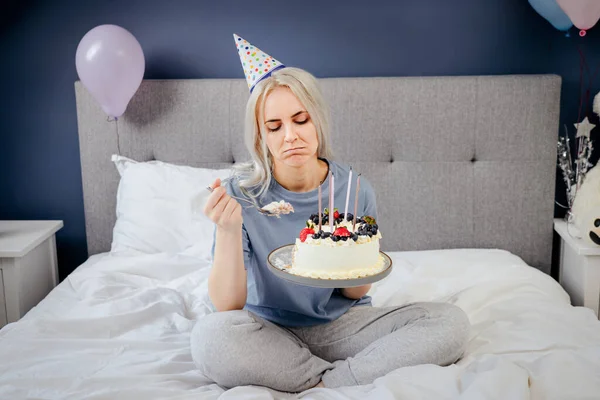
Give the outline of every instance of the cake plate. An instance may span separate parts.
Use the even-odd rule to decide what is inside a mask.
[[[267,258],[269,270],[277,276],[288,281],[307,286],[326,288],[346,288],[360,286],[379,281],[388,276],[392,268],[392,260],[388,255],[380,251],[380,255],[383,259],[384,263],[384,267],[382,271],[376,274],[359,278],[337,279],[331,279],[313,278],[296,275],[290,272],[292,261],[292,255],[294,244],[289,244],[278,248],[272,251]]]

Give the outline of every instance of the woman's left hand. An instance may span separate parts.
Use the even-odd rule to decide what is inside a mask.
[[[356,287],[346,288],[341,289],[341,293],[346,297],[352,299],[359,299],[363,297],[363,296],[367,294],[371,287],[371,283],[366,285]]]

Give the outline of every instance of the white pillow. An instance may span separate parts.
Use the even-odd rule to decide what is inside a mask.
[[[121,177],[117,194],[117,219],[113,232],[112,253],[179,253],[184,252],[207,259],[211,258],[214,224],[203,214],[202,210],[209,193],[205,188],[217,178],[225,179],[231,175],[231,169],[205,169],[171,164],[159,161],[138,162],[123,156],[113,155],[112,159]]]

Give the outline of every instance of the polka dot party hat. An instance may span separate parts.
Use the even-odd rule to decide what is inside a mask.
[[[262,51],[234,33],[234,38],[244,72],[250,92],[252,91],[258,82],[267,77],[275,70],[286,67],[282,63]]]

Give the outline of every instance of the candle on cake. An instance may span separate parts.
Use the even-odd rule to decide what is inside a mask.
[[[352,176],[352,167],[350,167],[349,175],[348,178],[347,191],[345,204],[344,213],[344,219],[347,219],[348,211],[348,207],[350,192],[351,188]]]
[[[361,174],[358,174],[357,178],[357,182],[355,194],[355,203],[354,207],[353,224],[352,231],[355,232],[356,219],[357,213],[359,192],[360,182],[360,178]]]
[[[322,223],[322,202],[321,204],[322,191],[321,189],[322,183],[320,183],[318,189],[318,231],[316,232],[320,232],[321,231]]]
[[[333,233],[334,231],[334,216],[333,218],[334,212],[334,176],[333,172],[330,172],[330,194],[329,201],[330,199],[329,210],[329,214],[328,216],[330,228],[330,232]]]

